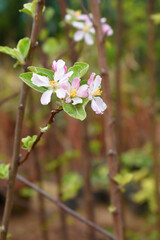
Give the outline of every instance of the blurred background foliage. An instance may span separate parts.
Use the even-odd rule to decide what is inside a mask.
[[[148,224],[155,224],[155,219],[156,205],[154,191],[152,148],[149,135],[150,133],[150,120],[149,116],[150,108],[150,87],[148,77],[148,62],[147,58],[148,44],[148,24],[147,1],[131,0],[123,0],[123,19],[122,56],[120,60],[122,72],[122,98],[123,122],[122,126],[123,134],[123,152],[121,156],[121,160],[123,181],[119,180],[120,187],[125,188],[124,195],[127,203],[133,212],[145,216],[143,221]],[[83,189],[81,144],[77,141],[77,145],[73,147],[69,140],[67,133],[66,117],[62,114],[56,118],[57,122],[59,140],[65,149],[62,154],[56,156],[48,151],[47,143],[50,139],[48,132],[46,139],[41,142],[41,162],[45,163],[43,170],[45,180],[53,180],[53,174],[59,167],[63,166],[64,170],[64,174],[62,178],[62,197],[64,201],[80,196]],[[39,45],[33,65],[45,66],[50,68],[52,60],[60,57],[64,59],[69,67],[71,64],[69,57],[67,40],[64,29],[65,25],[61,18],[58,1],[47,0],[46,7],[39,37]],[[99,197],[109,203],[108,187],[109,187],[108,169],[104,159],[104,153],[103,124],[100,117],[95,116],[88,108],[88,135],[90,139],[88,149],[91,155],[92,163],[91,180],[96,201],[99,202]],[[15,1],[11,0],[0,0],[0,45],[7,45],[11,47],[15,47],[18,40],[30,34],[30,28],[31,18],[24,13],[18,11],[23,8],[25,1],[19,0]],[[117,19],[116,0],[106,0],[102,2],[102,16],[106,17],[108,22],[114,30],[115,34],[111,37],[106,39],[105,45],[108,59],[114,116],[116,113],[115,102],[116,98],[115,83],[115,69]],[[4,127],[1,136],[5,140],[1,145],[1,159],[7,160],[5,154],[10,158],[12,151],[12,144],[16,112],[18,101],[18,97],[1,106],[1,123]],[[7,56],[0,54],[0,87],[1,91],[0,100],[16,91],[20,89],[21,83],[17,76],[22,71],[20,67],[12,69],[13,61]],[[159,25],[155,24],[155,46],[156,74],[155,78],[156,84],[157,114],[156,119],[158,124],[157,131],[157,139],[160,140],[159,136],[160,126],[160,106],[159,102],[160,96],[160,70],[159,66],[160,58],[160,36]],[[90,69],[86,76],[88,78],[93,70],[98,74],[97,53],[95,46],[88,46],[81,42],[76,44],[76,49],[79,54],[79,61],[83,61],[90,64]],[[50,108],[39,106],[40,94],[35,94],[34,100],[36,128],[44,124],[44,121]],[[150,234],[143,233],[143,228],[136,231],[141,233],[141,237],[134,231],[128,231],[128,238],[134,240],[144,239],[147,240],[157,240],[155,229],[151,230]],[[26,114],[24,136],[32,125],[30,117],[30,110],[27,109]],[[68,0],[68,6],[75,10],[81,9],[76,0]],[[34,195],[27,188],[21,191],[21,195]],[[155,12],[158,13],[160,6],[160,0],[156,0]],[[83,0],[83,3],[89,11],[89,5],[88,1]],[[128,173],[132,173],[132,178],[128,181]],[[125,182],[124,186],[120,186]],[[7,139],[11,136],[10,140]]]

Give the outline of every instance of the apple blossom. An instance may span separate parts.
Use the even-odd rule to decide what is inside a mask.
[[[56,62],[57,61],[53,61],[52,66],[55,71],[53,78],[53,80],[50,80],[48,77],[39,75],[40,74],[33,73],[33,75],[31,79],[32,83],[37,86],[40,87],[42,86],[47,88],[47,90],[42,94],[41,99],[41,104],[46,105],[51,101],[51,96],[53,92],[55,92],[58,98],[62,99],[65,98],[66,94],[66,92],[62,87],[61,89],[61,85],[65,83],[73,73],[73,71],[66,73],[67,67],[66,69],[65,63],[63,60],[59,60]]]
[[[76,21],[72,22],[72,26],[78,29],[79,29],[79,30],[75,32],[74,37],[73,37],[76,42],[77,40],[77,42],[83,39],[85,40],[85,41],[88,45],[92,45],[94,42],[92,35],[93,34],[95,33],[95,30],[91,21],[89,19],[83,22]]]
[[[97,114],[103,114],[104,110],[108,107],[107,106],[100,96],[101,96],[102,92],[100,89],[100,85],[101,85],[102,78],[98,75],[96,77],[95,76],[95,73],[92,73],[88,81],[89,88],[88,89],[88,99],[91,100],[91,107],[96,113]],[[95,79],[94,80],[94,76],[95,78]]]
[[[110,25],[106,23],[106,18],[101,18],[102,27],[102,31],[104,35],[108,36],[112,36],[113,34],[113,30]]]
[[[82,99],[83,98],[87,98],[88,96],[88,86],[89,85],[85,84],[81,86],[80,87],[80,83],[81,79],[79,78],[74,78],[72,82],[72,85],[69,81],[64,83],[63,85],[62,83],[62,87],[65,91],[66,89],[66,97],[65,102],[67,103],[71,103],[71,101],[73,105],[75,105],[83,102]]]

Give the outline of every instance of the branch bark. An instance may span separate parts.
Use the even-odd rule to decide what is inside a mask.
[[[151,100],[150,104],[151,104],[150,108],[151,128],[151,140],[152,144],[153,164],[154,170],[155,190],[155,194],[157,205],[157,227],[160,237],[160,194],[159,185],[160,177],[159,173],[160,167],[158,157],[158,149],[156,135],[157,130],[156,115],[156,91],[155,72],[155,56],[154,49],[155,43],[154,30],[154,26],[153,22],[150,17],[153,13],[154,15],[154,7],[155,1],[153,0],[149,0],[148,3],[148,53],[148,70],[150,86],[150,94]]]
[[[40,193],[41,195],[50,201],[55,204],[69,214],[83,223],[91,227],[100,233],[107,237],[106,240],[115,240],[114,236],[113,236],[108,232],[103,229],[94,223],[84,218],[61,202],[48,195],[47,193],[32,183],[26,179],[19,175],[17,175],[17,179],[25,184],[29,187]]]
[[[30,150],[30,151],[27,152],[23,158],[19,161],[19,165],[23,164],[28,158],[31,153],[40,140],[44,133],[45,132],[40,131],[40,132],[37,137],[35,142],[33,144]],[[49,118],[46,124],[47,127],[47,125],[52,123],[55,115],[64,109],[60,108],[62,109],[57,108],[54,110],[52,110]]]
[[[11,165],[9,179],[8,183],[6,200],[5,205],[2,221],[2,225],[1,240],[6,240],[6,238],[8,230],[9,221],[11,213],[13,201],[14,189],[16,175],[18,170],[19,162],[20,143],[21,141],[22,125],[23,121],[24,113],[27,97],[29,87],[24,83],[23,83],[20,95],[20,99],[17,116],[16,124],[14,141],[13,150],[12,160]],[[45,0],[39,0],[37,5],[36,12],[33,23],[31,35],[31,45],[28,56],[26,60],[26,63],[23,70],[27,71],[28,66],[31,65],[38,35],[40,27],[42,12],[43,7],[45,2]]]
[[[111,204],[115,206],[116,210],[113,213],[114,226],[115,234],[117,240],[124,240],[124,231],[122,215],[121,200],[121,194],[119,188],[118,190],[118,185],[114,180],[115,175],[118,173],[119,169],[117,157],[117,155],[115,143],[115,135],[112,123],[112,119],[111,98],[111,94],[109,80],[108,68],[106,56],[105,51],[106,53],[104,42],[104,38],[102,33],[102,29],[100,21],[101,17],[100,8],[100,1],[96,0],[90,0],[91,10],[92,13],[94,18],[93,19],[94,24],[96,32],[96,40],[98,52],[98,60],[101,76],[103,80],[102,83],[103,93],[103,97],[106,102],[108,106],[107,111],[105,111],[104,115],[105,137],[107,153],[107,160],[109,168],[110,184],[110,192]]]

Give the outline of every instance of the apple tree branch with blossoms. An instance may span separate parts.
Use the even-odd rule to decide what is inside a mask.
[[[101,83],[102,79],[98,74],[95,78],[95,73],[92,73],[88,80],[81,80],[81,77],[87,72],[89,65],[85,63],[81,63],[77,62],[74,66],[68,69],[68,71],[64,61],[60,59],[57,61],[53,60],[52,66],[53,70],[49,70],[44,68],[33,67],[33,66],[29,67],[30,72],[21,74],[20,77],[24,82],[32,88],[42,93],[40,101],[42,105],[46,105],[51,102],[51,98],[52,94],[55,94],[58,105],[62,106],[64,111],[72,117],[77,119],[84,120],[86,117],[85,106],[86,108],[87,103],[91,101],[91,107],[96,114],[103,114],[103,113],[107,107],[106,103],[102,100],[101,95],[102,93],[101,88]]]

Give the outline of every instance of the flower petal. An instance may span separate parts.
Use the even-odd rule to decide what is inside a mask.
[[[88,82],[89,86],[93,81],[95,76],[95,73],[92,73],[89,79],[88,78]]]
[[[68,81],[68,79],[72,76],[73,72],[74,71],[69,71],[71,72],[66,73],[60,81],[59,83],[61,84],[62,83],[66,83],[64,82]]]
[[[71,104],[75,105],[83,102],[81,98],[77,97],[73,98],[72,97],[73,103]]]
[[[74,78],[72,84],[72,89],[76,89],[77,90],[79,88],[81,79],[79,78]]]
[[[49,81],[49,79],[47,77],[39,75],[35,73],[33,73],[33,75],[31,79],[32,83],[35,85],[39,87],[44,86],[45,87],[49,87],[50,86]]]
[[[85,84],[81,86],[80,86],[77,92],[77,96],[85,98],[89,97],[88,96],[88,86],[89,85]]]
[[[77,42],[82,40],[84,36],[84,32],[82,31],[77,31],[77,33],[76,31],[73,37],[75,42],[76,41]]]
[[[66,99],[66,103],[70,103],[71,102],[71,98],[68,96]]]
[[[102,24],[102,31],[104,35],[109,36],[113,35],[113,30],[110,25],[106,24]]]
[[[92,37],[89,33],[85,33],[84,37],[85,41],[88,45],[92,45],[94,42]]]
[[[93,93],[95,91],[100,87],[102,79],[99,75],[97,75],[94,81],[93,87],[92,91],[93,89]]]
[[[48,90],[44,92],[41,97],[41,101],[40,99],[42,105],[47,105],[51,100],[51,96],[53,92],[53,90]]]
[[[107,107],[107,106],[103,100],[101,99],[103,98],[98,97],[94,97],[92,101],[91,102],[91,108],[94,109],[92,110],[96,112],[96,114],[103,114],[103,112]]]
[[[73,23],[72,21],[72,26],[78,29],[83,29],[84,27],[84,23],[76,21],[74,21]]]
[[[64,99],[66,95],[66,90],[62,88],[60,88],[55,91],[58,98],[60,99]]]
[[[65,64],[65,62],[61,59],[60,59],[57,61],[54,60],[52,63],[52,67],[55,72],[58,71],[63,68],[66,67]]]

